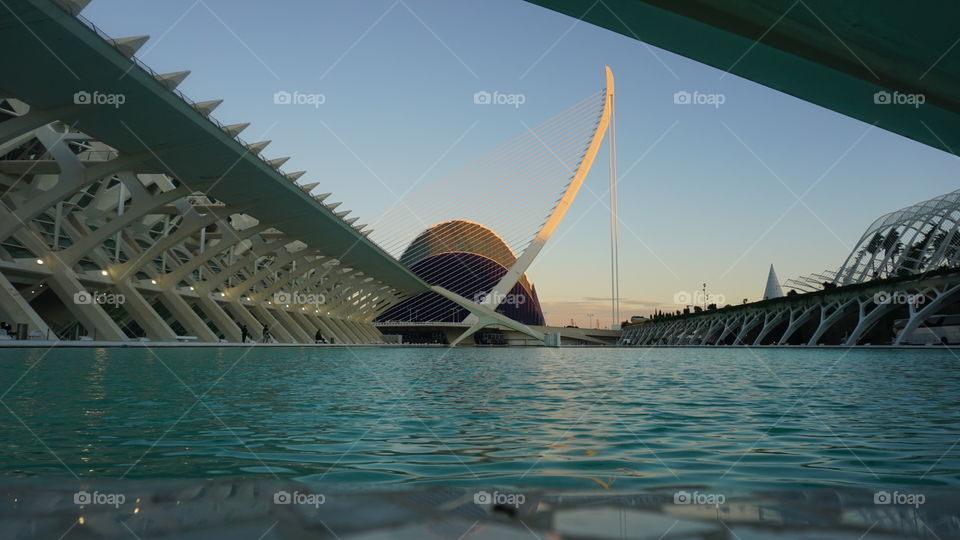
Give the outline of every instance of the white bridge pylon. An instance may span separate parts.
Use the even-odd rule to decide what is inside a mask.
[[[606,84],[603,105],[598,121],[586,145],[586,149],[579,163],[571,173],[571,177],[562,194],[533,238],[499,282],[477,303],[436,287],[437,292],[469,310],[471,314],[464,322],[472,323],[470,327],[451,343],[452,348],[482,328],[492,324],[499,324],[521,332],[540,341],[545,339],[544,335],[495,311],[527,270],[546,244],[569,209],[591,169],[610,125],[613,108],[615,89],[614,75],[608,65],[605,69]]]

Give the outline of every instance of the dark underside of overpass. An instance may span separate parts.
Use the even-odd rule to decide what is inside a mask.
[[[675,53],[948,152],[960,153],[960,46],[956,23],[960,18],[960,2],[929,2],[798,0],[526,0],[536,4]],[[875,102],[875,93],[884,92],[923,96],[925,103],[918,107]]]

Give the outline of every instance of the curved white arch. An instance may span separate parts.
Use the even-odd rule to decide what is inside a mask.
[[[476,309],[476,303],[469,301],[465,304],[459,301],[452,295],[444,295],[470,310],[471,314],[465,321],[473,325],[450,344],[454,346],[488,324],[497,323],[519,330],[536,339],[543,340],[543,335],[521,324],[523,329],[517,327],[518,323],[504,316],[494,317],[490,314],[501,315],[494,311],[529,267],[546,244],[569,209],[591,169],[609,127],[612,114],[615,91],[615,81],[611,68],[605,65],[605,75],[606,83],[604,103],[598,123],[591,137],[586,151],[563,194],[534,238],[501,279],[484,298],[481,304],[485,309],[481,310]],[[440,287],[433,287],[436,291]]]

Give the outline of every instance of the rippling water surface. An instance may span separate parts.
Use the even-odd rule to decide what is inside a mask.
[[[293,349],[183,349],[0,350],[0,449],[0,466],[6,476],[153,477],[276,477],[351,484],[435,483],[574,488],[642,488],[697,484],[749,489],[775,489],[793,486],[847,486],[960,485],[959,359],[950,351],[882,351],[699,349]]]

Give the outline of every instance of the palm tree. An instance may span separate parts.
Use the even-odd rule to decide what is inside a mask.
[[[900,238],[900,232],[896,229],[891,229],[884,238],[882,242],[883,252],[885,257],[892,257],[901,251],[903,246],[899,240]]]
[[[876,272],[876,256],[884,242],[884,237],[877,231],[862,251],[870,255],[869,266],[870,264],[870,272],[871,278]]]

